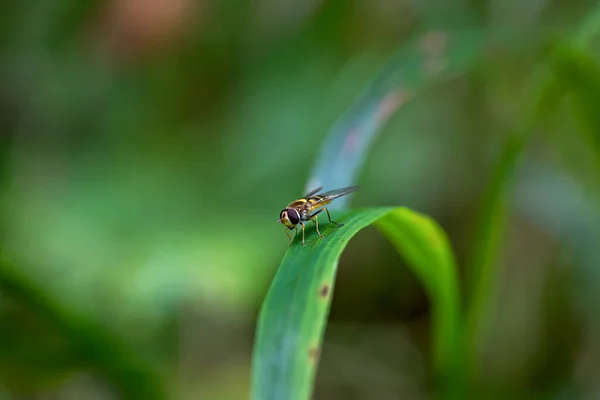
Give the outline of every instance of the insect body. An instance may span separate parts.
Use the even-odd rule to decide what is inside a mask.
[[[335,199],[348,194],[358,189],[358,185],[337,189],[317,194],[323,188],[318,188],[309,193],[303,198],[294,201],[281,211],[280,216],[277,222],[283,224],[286,228],[285,232],[290,240],[290,246],[293,240],[288,233],[288,230],[295,230],[295,237],[298,231],[297,228],[299,224],[302,229],[302,245],[305,246],[304,222],[313,221],[316,226],[316,230],[320,237],[325,237],[319,232],[317,215],[324,210],[326,211],[329,221],[338,227],[343,225],[331,220],[330,214],[325,206]]]

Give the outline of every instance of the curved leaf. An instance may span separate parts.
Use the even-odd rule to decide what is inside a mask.
[[[452,31],[430,31],[417,33],[393,55],[346,113],[342,115],[328,133],[324,142],[305,188],[305,193],[319,186],[330,188],[349,186],[353,184],[378,134],[390,118],[399,108],[419,94],[442,82],[449,80],[465,72],[480,60],[483,46],[488,39],[484,31],[476,29],[463,29]],[[343,209],[349,198],[341,198],[331,205],[331,209]]]
[[[307,399],[311,396],[323,336],[329,311],[339,257],[351,238],[364,227],[375,224],[395,246],[422,282],[432,301],[434,329],[434,366],[445,382],[459,383],[462,378],[458,279],[453,255],[443,232],[433,220],[406,208],[377,208],[351,211],[337,218],[345,224],[339,229],[323,223],[321,231],[326,237],[320,240],[313,228],[307,228],[306,246],[300,246],[300,237],[296,239],[285,255],[269,290],[260,312],[254,350],[252,372],[252,399]]]

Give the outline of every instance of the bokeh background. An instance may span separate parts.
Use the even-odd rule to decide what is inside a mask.
[[[418,90],[389,119],[373,143],[355,182],[362,187],[351,199],[352,206],[408,206],[435,218],[449,235],[467,294],[471,277],[466,266],[479,245],[476,228],[508,138],[519,127],[531,99],[528,90],[549,42],[573,35],[595,5],[595,1],[417,0],[303,0],[115,0],[105,1],[50,0],[0,3],[0,214],[0,399],[247,399],[253,338],[258,310],[288,242],[276,220],[284,205],[302,195],[325,138],[396,53],[418,32],[469,28],[505,35],[505,48],[488,47],[458,74]],[[502,235],[475,349],[477,398],[600,398],[600,268],[598,194],[599,149],[586,139],[567,101],[536,126],[511,180]],[[432,391],[429,302],[420,283],[376,229],[367,228],[354,239],[342,257],[315,390],[316,399],[427,399]],[[594,62],[600,50],[597,39],[586,48]]]

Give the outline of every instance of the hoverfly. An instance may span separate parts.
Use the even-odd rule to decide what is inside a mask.
[[[337,189],[318,194],[322,189],[322,187],[315,189],[302,198],[291,203],[284,209],[280,213],[280,217],[276,223],[283,223],[286,228],[285,232],[290,240],[290,247],[298,232],[297,225],[300,225],[302,229],[302,245],[305,246],[305,227],[304,222],[313,221],[316,226],[316,231],[322,239],[324,236],[319,232],[317,215],[325,209],[330,223],[340,227],[344,225],[331,220],[330,212],[324,207],[335,199],[348,194],[358,189],[360,186],[351,186],[349,187]],[[290,237],[287,231],[295,229],[295,233],[294,238]]]

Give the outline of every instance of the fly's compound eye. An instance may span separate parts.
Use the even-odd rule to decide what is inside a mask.
[[[294,209],[291,208],[287,210],[287,214],[288,218],[292,224],[296,225],[297,224],[300,222],[300,216],[298,212]]]

